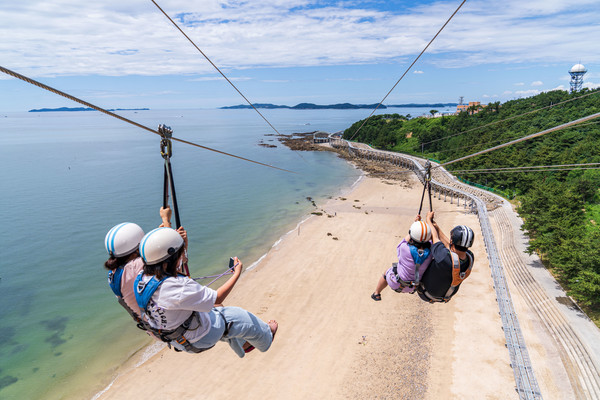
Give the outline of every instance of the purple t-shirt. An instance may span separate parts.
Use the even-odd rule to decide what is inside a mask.
[[[410,250],[410,246],[404,238],[397,247],[398,262],[397,269],[398,276],[405,281],[413,281],[414,279],[415,263]],[[394,290],[400,289],[400,284],[397,282],[392,267],[386,273],[386,280],[389,286]],[[432,254],[430,254],[421,265],[419,269],[419,275],[421,278],[429,265],[432,259]],[[401,292],[406,293],[413,292],[416,288],[404,288]]]

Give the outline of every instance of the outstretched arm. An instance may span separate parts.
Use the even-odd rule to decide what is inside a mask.
[[[435,243],[441,241],[447,249],[449,247],[450,243],[448,238],[443,232],[439,226],[434,220],[434,212],[432,211],[427,214],[427,223],[433,227],[432,232],[432,242]]]
[[[222,286],[217,289],[217,297],[215,301],[215,305],[222,304],[225,299],[229,294],[233,288],[240,276],[242,271],[243,263],[236,257],[234,257],[234,265],[235,265],[233,274]]]
[[[172,211],[168,205],[166,208],[161,207],[159,212],[162,220],[162,224],[158,226],[161,227],[166,227],[170,228],[171,224],[170,219],[171,219]]]
[[[439,236],[440,241],[444,244],[445,247],[449,249],[450,247],[450,242],[449,238],[445,235],[441,228],[436,224],[435,230],[436,230]]]

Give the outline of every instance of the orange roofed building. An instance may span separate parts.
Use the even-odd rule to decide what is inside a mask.
[[[483,108],[485,106],[481,106],[480,102],[469,102],[467,106],[467,104],[462,104],[457,105],[457,113],[459,113],[463,111],[466,111],[470,113],[468,114],[475,114],[479,112],[479,110]]]

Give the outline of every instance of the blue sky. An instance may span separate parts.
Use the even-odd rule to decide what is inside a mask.
[[[456,1],[438,1],[202,0],[156,0],[161,6],[252,102],[294,105],[301,102],[326,103],[378,103],[460,3]],[[72,0],[1,2],[0,10],[0,65],[105,108],[211,108],[244,103],[242,99],[213,68],[171,24],[149,0],[86,2]],[[554,89],[569,89],[569,68],[578,61],[586,66],[585,86],[600,87],[600,24],[597,19],[600,0],[530,0],[480,1],[472,0],[467,2],[430,48],[396,88],[385,103],[457,102],[460,95],[467,101],[504,101]],[[20,111],[43,107],[79,106],[68,100],[2,74],[0,78],[0,111]]]

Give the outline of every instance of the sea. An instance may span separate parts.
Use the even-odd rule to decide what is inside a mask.
[[[103,241],[109,228],[124,221],[135,222],[147,232],[160,224],[159,209],[162,204],[164,162],[160,154],[160,138],[150,132],[95,111],[67,112],[0,112],[0,172],[2,187],[0,202],[3,227],[0,231],[0,399],[95,399],[125,368],[137,366],[157,349],[147,335],[137,329],[127,313],[118,304],[108,286],[103,262],[108,258]],[[250,163],[174,141],[171,161],[181,221],[189,236],[190,274],[195,277],[219,273],[227,268],[229,257],[238,256],[247,267],[254,267],[275,243],[311,215],[313,199],[318,205],[340,194],[358,180],[361,172],[332,152],[293,152],[278,142],[273,129],[253,110],[129,110],[116,113],[154,130],[162,123],[172,128],[175,137],[292,171],[286,172]],[[369,115],[369,110],[299,110],[280,109],[260,111],[282,135],[316,131],[336,132]],[[424,108],[393,108],[376,112],[421,115],[429,111]]]

